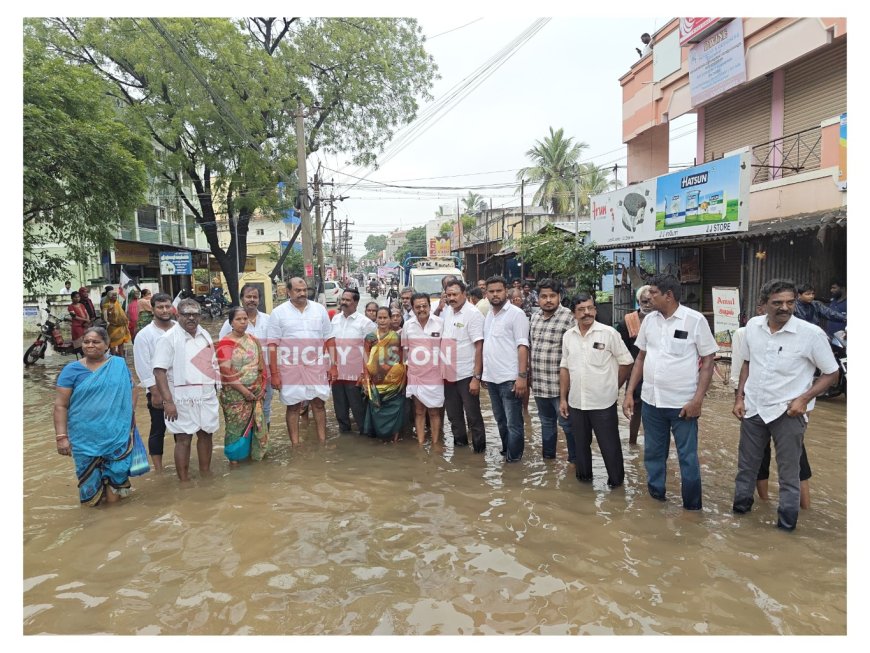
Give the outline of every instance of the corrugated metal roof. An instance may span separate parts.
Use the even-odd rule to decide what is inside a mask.
[[[689,236],[680,238],[663,239],[621,244],[621,248],[631,248],[691,244],[697,244],[729,240],[748,240],[777,235],[812,232],[825,228],[846,227],[847,207],[836,208],[832,209],[757,222],[751,222],[747,231],[743,232],[719,234]],[[598,250],[605,250],[614,249],[614,244],[602,245],[595,244],[594,248]]]
[[[552,223],[554,227],[568,232],[574,234],[575,232],[575,222],[573,221],[561,221]],[[580,233],[589,233],[591,230],[591,221],[587,220],[579,220],[578,225]]]

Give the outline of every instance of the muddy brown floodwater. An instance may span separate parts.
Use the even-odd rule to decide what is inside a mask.
[[[646,496],[642,449],[627,444],[627,422],[620,416],[627,485],[609,491],[597,445],[593,445],[595,482],[590,486],[576,482],[561,432],[557,460],[543,460],[534,400],[526,421],[526,450],[521,463],[504,465],[488,399],[484,399],[488,447],[484,457],[465,449],[420,447],[410,438],[388,446],[364,437],[338,434],[330,411],[328,444],[319,446],[312,425],[299,447],[291,451],[277,398],[273,410],[273,454],[264,461],[230,469],[222,453],[222,431],[216,435],[211,479],[197,476],[182,488],[171,466],[161,477],[151,473],[133,480],[133,495],[116,507],[79,507],[72,460],[56,454],[52,421],[53,383],[67,357],[53,356],[24,371],[23,628],[24,634],[715,634],[846,634],[846,400],[821,400],[811,416],[806,442],[813,470],[811,509],[802,512],[795,533],[776,530],[776,471],[771,472],[771,502],[757,502],[752,514],[738,517],[730,513],[739,429],[724,389],[712,392],[704,405],[699,442],[704,490],[704,511],[690,514],[681,510],[677,461],[672,446],[668,469],[668,501],[664,505]],[[142,397],[137,408],[138,424],[146,432],[150,421]],[[167,435],[165,460],[172,461],[172,437]]]

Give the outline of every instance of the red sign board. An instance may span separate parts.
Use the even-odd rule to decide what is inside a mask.
[[[680,18],[680,46],[698,42],[705,36],[716,29],[721,24],[730,20],[732,18],[686,17]]]
[[[311,264],[305,264],[305,273],[306,277],[313,277],[314,275],[313,265]]]

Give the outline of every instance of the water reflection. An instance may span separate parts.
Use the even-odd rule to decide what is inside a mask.
[[[24,633],[216,634],[844,634],[846,620],[845,399],[818,402],[806,439],[813,467],[813,508],[802,513],[797,531],[788,535],[776,530],[775,482],[770,503],[759,502],[752,514],[738,518],[730,513],[738,430],[725,392],[706,401],[699,440],[704,487],[704,511],[689,514],[681,509],[676,455],[669,460],[669,501],[662,505],[645,495],[642,448],[627,445],[627,423],[621,421],[627,484],[613,491],[606,487],[606,471],[594,444],[594,483],[578,484],[560,438],[557,460],[542,459],[539,422],[531,401],[524,461],[506,466],[498,454],[500,441],[488,412],[488,450],[484,456],[448,445],[420,447],[410,438],[393,445],[332,432],[325,447],[318,444],[312,428],[292,450],[281,419],[274,420],[272,458],[230,469],[217,446],[211,476],[180,487],[173,471],[134,479],[132,498],[113,510],[79,508],[72,463],[54,452],[51,421],[52,385],[65,358],[53,357],[24,372],[24,572],[23,625]],[[137,408],[141,425],[149,422],[143,398]]]

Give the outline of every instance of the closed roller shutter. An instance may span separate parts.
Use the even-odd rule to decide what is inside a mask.
[[[785,136],[807,129],[819,126],[822,121],[839,115],[847,110],[847,68],[846,43],[844,42],[816,52],[807,59],[788,67],[785,72],[784,131]]]
[[[748,86],[713,102],[705,106],[704,161],[710,161],[714,158],[721,158],[724,153],[741,147],[758,145],[770,140],[771,104],[771,80],[765,77]]]

